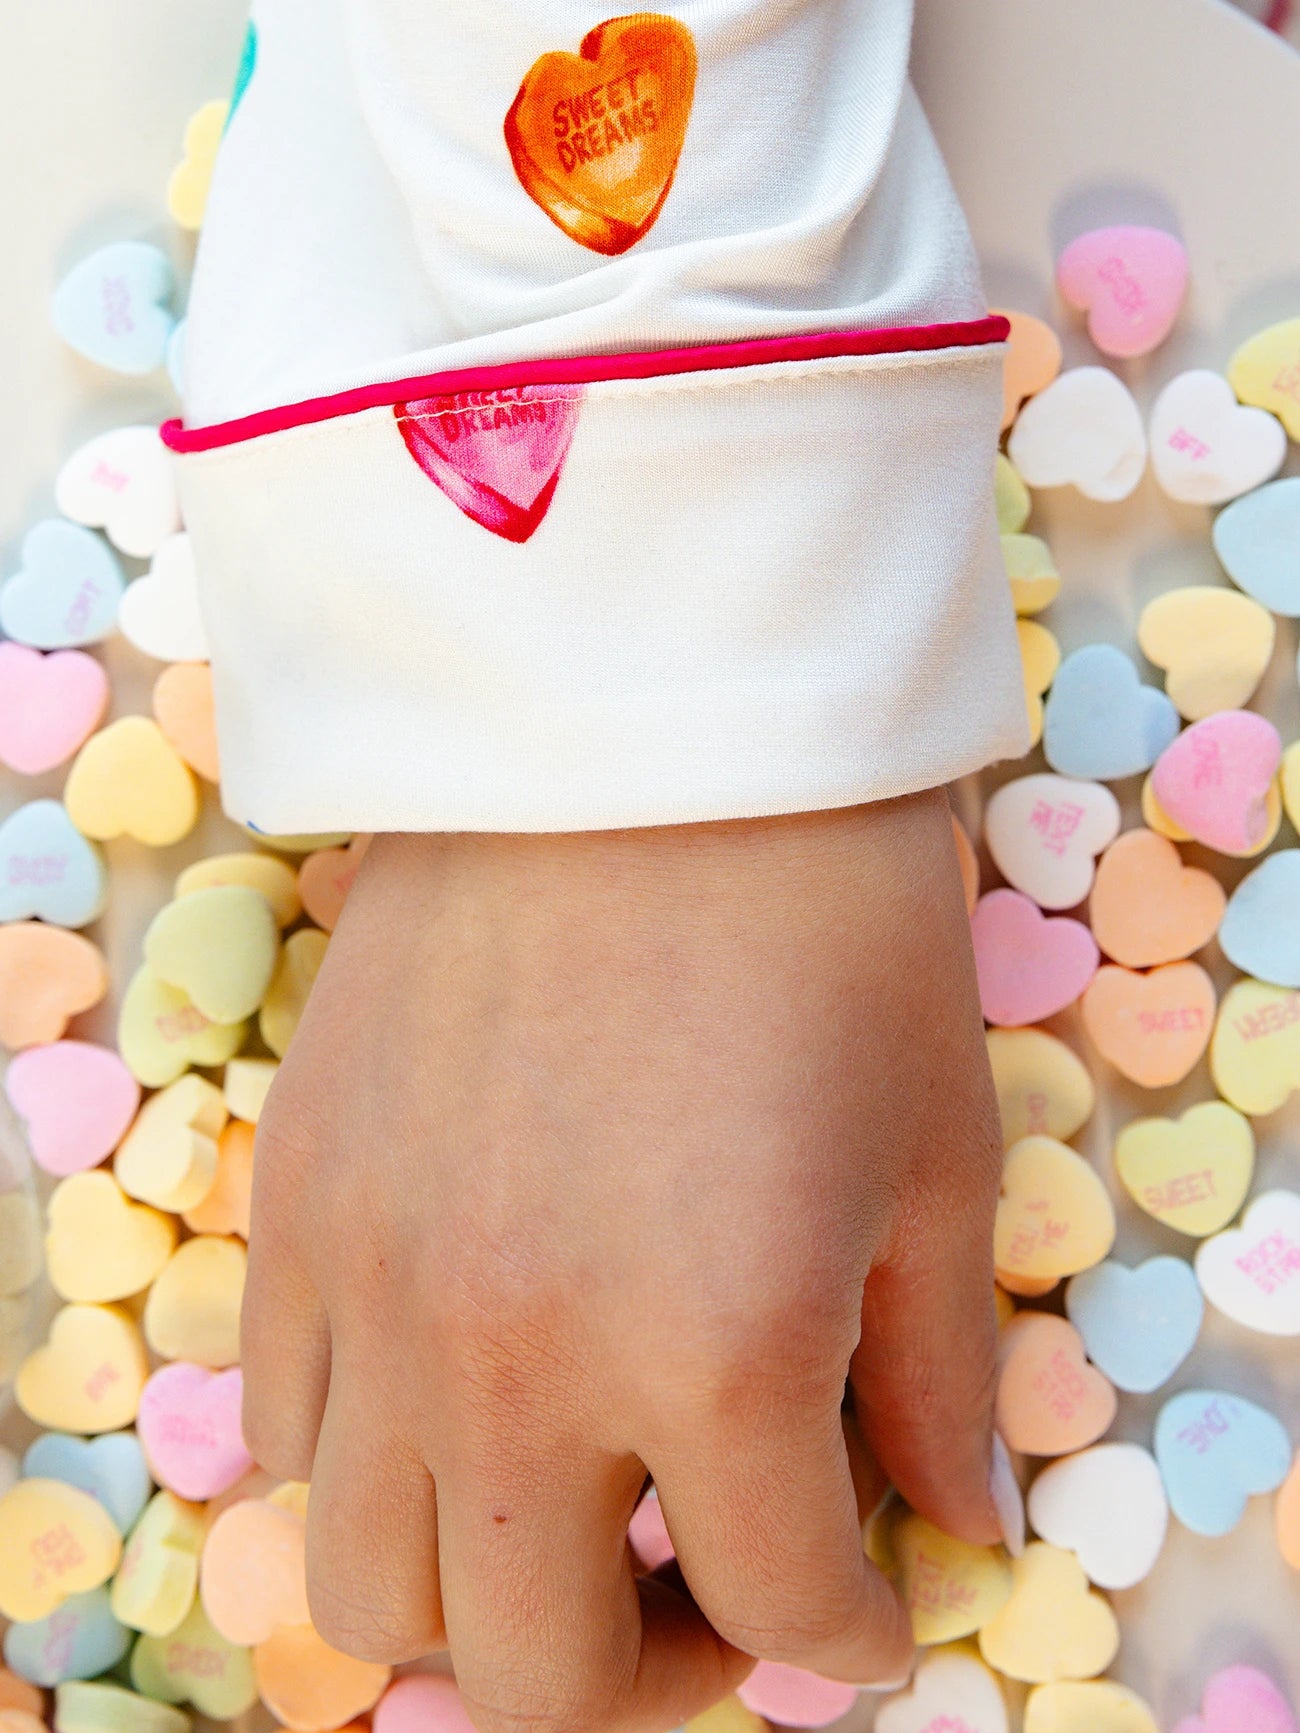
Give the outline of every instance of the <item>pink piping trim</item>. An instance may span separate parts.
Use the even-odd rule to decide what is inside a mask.
[[[379,382],[199,428],[185,428],[179,420],[168,421],[160,431],[167,447],[181,454],[198,453],[396,403],[458,393],[650,378],[693,372],[854,355],[876,355],[993,344],[1005,341],[1011,328],[1006,317],[993,315],[966,322],[770,338],[609,356],[543,359],[457,370],[396,381]]]

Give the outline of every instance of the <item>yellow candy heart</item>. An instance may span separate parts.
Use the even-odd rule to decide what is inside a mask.
[[[1038,1686],[1030,1692],[1026,1702],[1023,1733],[1160,1733],[1151,1708],[1133,1690],[1111,1681],[1094,1680],[1085,1682],[1065,1682]]]
[[[1260,1115],[1276,1111],[1294,1089],[1300,1089],[1300,993],[1246,978],[1232,986],[1220,1004],[1210,1048],[1210,1068],[1220,1095],[1245,1114]]]
[[[38,1425],[54,1430],[92,1435],[120,1429],[133,1423],[148,1370],[148,1360],[139,1329],[129,1315],[116,1306],[72,1304],[61,1309],[52,1320],[47,1343],[27,1357],[18,1373],[14,1391],[20,1408]]]
[[[351,840],[352,833],[290,834],[279,835],[262,832],[254,826],[245,824],[241,826],[251,838],[264,848],[291,855],[304,855],[326,848],[343,846]]]
[[[0,1193],[0,1299],[8,1299],[23,1293],[37,1280],[42,1268],[40,1213],[35,1199],[24,1191]]]
[[[144,960],[159,980],[181,990],[198,1010],[213,1023],[233,1025],[251,1016],[259,1007],[271,981],[279,951],[279,932],[270,906],[263,894],[245,885],[217,885],[198,890],[165,906],[152,921],[144,940]]]
[[[1048,545],[1038,537],[1022,534],[1004,534],[1001,539],[1003,556],[1016,614],[1021,616],[1036,615],[1053,602],[1059,592],[1061,580]]]
[[[143,1698],[122,1687],[101,1681],[88,1682],[72,1681],[58,1686],[55,1695],[56,1707],[54,1725],[58,1733],[189,1733],[190,1718],[178,1709]]]
[[[145,1635],[140,1638],[131,1654],[130,1674],[133,1685],[146,1696],[169,1703],[189,1702],[202,1714],[225,1721],[246,1713],[255,1703],[258,1695],[250,1650],[228,1643],[213,1627],[198,1599],[177,1629],[163,1637]]]
[[[277,923],[281,928],[290,926],[303,913],[296,872],[285,862],[267,853],[243,852],[203,858],[184,870],[175,881],[175,897],[181,898],[198,891],[219,886],[242,885],[260,892],[272,909]]]
[[[1113,1245],[1116,1229],[1113,1205],[1102,1181],[1090,1164],[1061,1142],[1049,1136],[1031,1135],[1016,1142],[1006,1155],[995,1225],[995,1262],[999,1271],[1034,1281],[1054,1279],[1088,1269],[1104,1259]]]
[[[1011,1597],[979,1634],[980,1649],[987,1663],[1010,1678],[1035,1685],[1089,1679],[1106,1670],[1119,1648],[1119,1629],[1109,1603],[1090,1589],[1087,1578],[1073,1553],[1034,1541],[1012,1565]]]
[[[1095,1090],[1090,1073],[1071,1048],[1051,1034],[1036,1027],[987,1031],[987,1046],[999,1104],[1005,1149],[1028,1135],[1046,1135],[1064,1142],[1074,1135],[1090,1117],[1095,1105]]]
[[[994,483],[996,512],[999,530],[1004,535],[1019,533],[1027,522],[1031,511],[1031,496],[1028,488],[1009,458],[999,451],[996,458]]]
[[[149,1285],[175,1249],[178,1231],[174,1219],[146,1206],[130,1203],[112,1175],[102,1169],[66,1177],[55,1189],[48,1204],[47,1263],[51,1284],[63,1299],[75,1302],[110,1302],[138,1293]]]
[[[1287,748],[1283,755],[1280,768],[1280,780],[1282,796],[1287,816],[1294,828],[1300,831],[1300,740]]]
[[[121,1539],[105,1507],[89,1494],[61,1481],[35,1478],[19,1480],[0,1501],[0,1613],[9,1620],[26,1621],[47,1618],[70,1596],[99,1587],[114,1573],[121,1553]]]
[[[161,981],[147,965],[142,965],[131,979],[123,999],[118,1024],[118,1045],[121,1056],[137,1080],[148,1087],[159,1088],[179,1078],[191,1065],[216,1066],[224,1064],[241,1046],[246,1033],[245,1023],[223,1024],[210,1021],[192,1004],[184,992]]]
[[[144,1307],[143,1328],[149,1347],[163,1359],[189,1361],[218,1370],[239,1363],[239,1317],[247,1263],[246,1247],[239,1238],[200,1235],[182,1244],[156,1278]]]
[[[216,1086],[192,1072],[176,1080],[146,1102],[119,1147],[114,1160],[115,1177],[124,1193],[157,1208],[177,1213],[197,1206],[211,1189],[217,1170],[218,1140],[229,1118],[224,1096]]]
[[[684,1723],[684,1733],[768,1733],[768,1725],[761,1716],[751,1710],[737,1697],[733,1695],[724,1698],[709,1709]]]
[[[328,935],[314,928],[306,928],[288,937],[282,949],[279,964],[262,1004],[259,1021],[260,1032],[265,1043],[278,1058],[283,1058],[303,1013],[310,991],[322,964],[328,943]]]
[[[1273,653],[1276,631],[1272,615],[1255,600],[1234,590],[1211,586],[1193,586],[1169,592],[1148,603],[1139,620],[1138,641],[1144,655],[1156,666],[1166,670],[1166,692],[1184,719],[1198,721],[1220,710],[1243,708],[1254,693]]]
[[[267,1502],[292,1513],[306,1520],[310,1488],[308,1482],[282,1482],[267,1494]]]
[[[183,228],[194,232],[201,228],[217,153],[229,112],[229,102],[219,99],[203,105],[190,119],[184,135],[182,160],[172,172],[167,189],[168,209],[174,220]]]
[[[1281,420],[1293,440],[1300,440],[1300,318],[1292,318],[1267,328],[1241,346],[1231,358],[1227,371],[1229,382],[1242,403],[1270,411]]]
[[[1024,690],[1032,744],[1037,744],[1042,736],[1044,716],[1043,696],[1052,683],[1060,662],[1060,648],[1051,631],[1035,621],[1020,619],[1017,623],[1017,636],[1021,655]]]
[[[129,1536],[111,1591],[111,1610],[120,1623],[153,1636],[167,1636],[181,1624],[196,1600],[200,1557],[209,1522],[203,1506],[186,1502],[164,1489],[151,1498]]]
[[[900,1593],[911,1617],[915,1642],[925,1645],[948,1642],[978,1632],[1001,1610],[1012,1590],[1010,1562],[1000,1549],[976,1545],[947,1535],[919,1515],[908,1512],[893,1528],[893,1545],[898,1568]]]
[[[191,832],[199,813],[199,796],[195,778],[151,718],[132,716],[118,720],[89,738],[75,759],[64,789],[64,803],[75,826],[91,839],[106,840],[128,834],[148,846],[161,847],[175,843]]]
[[[234,1058],[226,1065],[223,1082],[226,1104],[232,1117],[253,1124],[257,1123],[279,1064],[273,1060]]]
[[[1214,1234],[1235,1218],[1249,1191],[1255,1159],[1255,1142],[1250,1124],[1243,1115],[1224,1102],[1213,1101],[1190,1108],[1177,1120],[1153,1117],[1132,1122],[1119,1134],[1114,1151],[1116,1171],[1132,1198],[1152,1217],[1177,1231],[1197,1238]]]
[[[1180,842],[1191,841],[1190,833],[1174,822],[1159,803],[1153,790],[1150,773],[1143,781],[1140,800],[1142,816],[1144,825],[1169,841]]]

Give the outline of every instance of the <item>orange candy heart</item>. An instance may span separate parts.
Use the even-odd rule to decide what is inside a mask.
[[[218,1137],[216,1172],[212,1186],[200,1202],[182,1213],[185,1224],[195,1235],[238,1235],[245,1240],[249,1237],[255,1126],[238,1120],[231,1120]]]
[[[693,38],[686,26],[670,16],[643,12],[604,21],[583,37],[578,54],[551,51],[537,60],[526,75],[505,122],[505,138],[514,168],[526,192],[554,223],[579,244],[604,255],[619,255],[640,240],[656,221],[672,184],[692,107],[697,61]]]
[[[979,895],[980,872],[978,859],[973,843],[961,822],[954,813],[952,817],[953,836],[968,915],[973,914]]]
[[[1150,829],[1138,828],[1120,835],[1101,855],[1090,900],[1090,918],[1094,935],[1105,954],[1127,968],[1137,969],[1182,960],[1207,943],[1218,929],[1226,903],[1225,893],[1215,878],[1200,869],[1185,867],[1174,843]]]
[[[353,1659],[328,1646],[311,1625],[281,1627],[252,1651],[259,1693],[265,1705],[291,1733],[312,1733],[316,1729],[337,1727],[372,1708],[390,1681],[390,1668]]]
[[[1278,1494],[1274,1512],[1275,1526],[1280,1551],[1286,1563],[1294,1569],[1300,1571],[1300,1455],[1297,1455],[1289,1474]]]
[[[1082,1015],[1089,1035],[1104,1057],[1123,1075],[1141,1086],[1155,1088],[1173,1084],[1187,1076],[1204,1052],[1213,1030],[1216,1004],[1214,989],[1207,973],[1196,963],[1180,962],[1161,966],[1144,975],[1112,965],[1102,966],[1082,997]]]
[[[98,947],[80,934],[35,921],[0,924],[0,1043],[12,1050],[59,1040],[70,1018],[94,1006],[104,997],[109,983],[105,960]]]
[[[1003,431],[1011,426],[1023,401],[1045,389],[1057,376],[1061,370],[1062,350],[1060,339],[1048,324],[1030,315],[1006,309],[996,309],[1011,323],[1004,360],[1004,402],[1002,424]]]
[[[1048,1313],[1025,1312],[1004,1328],[999,1341],[1000,1371],[996,1402],[996,1426],[1010,1449],[1034,1456],[1061,1456],[1084,1448],[1105,1434],[1116,1414],[1117,1395],[1109,1380],[1088,1362],[1082,1338],[1069,1321]]]
[[[211,670],[207,663],[175,663],[166,668],[155,683],[152,696],[152,709],[159,728],[173,749],[191,768],[208,781],[218,783],[220,777]]]
[[[305,858],[298,872],[298,892],[308,917],[325,932],[332,932],[337,924],[343,906],[372,838],[368,835],[358,835],[345,847],[318,850]]]

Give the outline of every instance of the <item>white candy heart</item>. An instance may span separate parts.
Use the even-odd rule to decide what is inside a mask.
[[[1239,1229],[1229,1229],[1203,1242],[1195,1259],[1196,1274],[1205,1296],[1218,1311],[1246,1327],[1268,1335],[1300,1336],[1300,1196],[1288,1190],[1275,1190],[1259,1195],[1247,1210]]]
[[[932,1649],[919,1660],[911,1688],[881,1703],[874,1725],[877,1733],[1007,1733],[1008,1719],[1002,1692],[993,1673],[970,1651],[956,1646]]]
[[[1209,369],[1195,369],[1175,377],[1159,395],[1152,411],[1149,433],[1152,466],[1161,488],[1174,500],[1211,506],[1223,504],[1266,482],[1279,472],[1287,453],[1287,434],[1280,421],[1265,410],[1241,406],[1226,379]]]
[[[1075,780],[1051,774],[1036,774],[1003,785],[989,801],[984,820],[986,841],[997,867],[1012,886],[1049,911],[1071,908],[1083,901],[1092,887],[1096,858],[1118,835],[1121,817],[1118,802],[1110,790],[1094,782]]]
[[[1126,1443],[1101,1444],[1050,1464],[1035,1480],[1028,1497],[1028,1513],[1033,1528],[1041,1538],[1062,1549],[1073,1551],[1092,1584],[1113,1591],[1132,1587],[1149,1576],[1163,1547],[1169,1519],[1168,1502],[1158,1464],[1146,1448]]]
[[[143,653],[165,662],[208,660],[207,642],[200,613],[193,555],[189,536],[183,533],[169,537],[156,552],[148,574],[129,585],[119,605],[118,623],[125,636]]]
[[[154,427],[132,426],[105,433],[87,442],[65,463],[56,480],[56,503],[64,515],[88,527],[104,529],[111,543],[132,557],[149,558],[182,526],[172,459]]]
[[[1117,376],[1103,367],[1087,366],[1065,372],[1025,405],[1015,423],[1007,449],[1012,462],[1030,488],[1072,484],[1087,497],[1107,503],[1124,499],[1136,489],[1146,467],[1147,448],[1141,413],[1131,393]]]

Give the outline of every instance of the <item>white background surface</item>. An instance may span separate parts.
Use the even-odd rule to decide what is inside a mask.
[[[1050,293],[1052,259],[1066,239],[1098,222],[1156,219],[1180,229],[1192,250],[1193,298],[1175,339],[1128,375],[1144,400],[1185,365],[1222,365],[1236,342],[1274,318],[1300,314],[1300,58],[1207,0],[921,0],[917,77],[974,223],[993,302],[1061,318]],[[126,237],[159,240],[185,268],[190,248],[165,218],[164,191],[186,117],[203,102],[228,92],[243,29],[243,0],[0,0],[0,549],[0,577],[14,569],[21,531],[52,508],[52,479],[60,459],[92,432],[174,411],[166,381],[118,381],[76,361],[52,336],[46,309],[59,274],[97,244]],[[1115,1674],[1150,1697],[1165,1728],[1193,1707],[1208,1673],[1237,1659],[1263,1664],[1300,1699],[1300,1579],[1283,1566],[1272,1538],[1270,1500],[1256,1500],[1239,1531],[1221,1542],[1201,1542],[1175,1526],[1156,1575],[1141,1589],[1115,1598],[1126,1636]],[[1200,511],[1172,506],[1149,484],[1118,509],[1052,496],[1040,500],[1032,527],[1049,537],[1066,580],[1049,620],[1066,649],[1101,638],[1131,648],[1135,614],[1150,596],[1179,583],[1219,580]],[[1215,1381],[1273,1407],[1300,1438],[1300,1350],[1212,1322],[1174,1388]],[[141,925],[182,863],[222,839],[224,825],[212,818],[205,833],[161,858],[128,844],[109,851],[118,893],[100,936],[118,982],[133,965]],[[1085,1143],[1106,1171],[1115,1128],[1140,1112],[1172,1112],[1211,1093],[1203,1071],[1174,1091],[1110,1090]],[[1283,622],[1264,704],[1289,742],[1300,734],[1294,631]],[[1300,1181],[1295,1114],[1261,1124],[1261,1182]],[[110,654],[118,710],[142,708],[157,668],[119,643]],[[1124,1209],[1119,1254],[1127,1260],[1189,1246]],[[1125,1401],[1116,1435],[1147,1441],[1153,1404]],[[0,809],[59,788],[59,776],[0,789]],[[1076,333],[1068,358],[1094,358]]]

